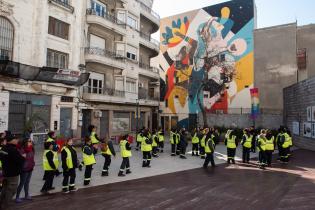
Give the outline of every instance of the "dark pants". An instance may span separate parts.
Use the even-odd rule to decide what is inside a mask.
[[[266,158],[266,162],[268,166],[271,166],[272,160],[272,156],[273,150],[266,150],[265,153]]]
[[[233,164],[234,162],[235,164],[235,160],[236,148],[227,148],[227,153],[228,159],[227,157],[227,161],[229,164],[231,160]]]
[[[250,154],[251,148],[247,148],[243,146],[243,150],[242,159],[243,163],[247,162],[248,163],[250,159]]]
[[[181,148],[179,144],[177,144],[176,147],[176,155],[180,155],[181,152]]]
[[[9,210],[14,208],[10,208],[10,203],[12,200],[12,198],[16,192],[17,186],[18,186],[19,176],[15,176],[17,177],[4,177],[3,183],[3,187],[1,192],[0,201],[0,209],[3,210]]]
[[[176,144],[171,144],[171,155],[176,155]]]
[[[180,157],[185,157],[186,151],[186,146],[181,146],[180,149]]]
[[[111,163],[111,156],[107,154],[104,154],[102,155],[105,159],[103,167],[102,173],[105,172],[103,173],[108,173],[109,167]]]
[[[193,155],[198,155],[199,147],[198,148],[199,144],[197,143],[193,143],[192,146],[192,155],[195,156]]]
[[[204,168],[207,168],[209,163],[210,162],[211,162],[211,166],[214,167],[215,165],[213,154],[214,153],[207,153],[206,156],[205,161],[203,165]]]
[[[264,151],[259,151],[259,161],[261,165],[262,163],[262,165],[266,164],[266,152]]]
[[[22,172],[20,176],[20,182],[18,186],[17,191],[16,198],[19,198],[20,196],[20,194],[23,188],[24,188],[25,196],[26,199],[29,195],[29,185],[32,174],[32,171],[28,171],[30,172]]]
[[[124,157],[120,167],[120,172],[122,173],[126,168],[127,171],[130,170],[130,166],[129,157]]]
[[[75,186],[75,182],[76,174],[75,168],[72,168],[65,172],[64,170],[63,175],[64,175],[63,182],[63,190],[73,190]],[[70,178],[70,182],[69,184],[69,180]]]
[[[143,162],[142,167],[146,167],[150,165],[151,157],[151,152],[149,151],[143,151]]]
[[[141,142],[138,142],[137,140],[136,149],[139,150],[141,146]]]
[[[93,165],[87,165],[85,166],[84,181],[84,185],[88,185],[90,183],[91,179],[91,174],[93,169]]]
[[[205,148],[201,146],[199,148],[201,158],[205,158]]]
[[[164,148],[164,141],[160,141],[159,144],[160,152],[163,152]]]
[[[158,148],[159,147],[156,146],[152,147],[152,155],[153,157],[157,157],[157,154]]]
[[[51,171],[45,171],[44,178],[45,181],[41,191],[43,192],[47,192],[48,191],[52,188],[53,182],[54,177],[56,173],[57,172],[53,170]]]
[[[288,148],[286,148],[278,147],[279,151],[280,161],[284,162],[288,162],[289,161],[288,152]]]

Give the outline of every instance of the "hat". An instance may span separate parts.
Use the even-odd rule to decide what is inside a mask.
[[[10,133],[9,135],[6,135],[5,140],[6,138],[7,142],[9,142],[17,138],[16,137],[16,136]]]

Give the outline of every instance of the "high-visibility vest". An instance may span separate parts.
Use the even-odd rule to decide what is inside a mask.
[[[230,137],[227,138],[227,148],[233,149],[236,148],[236,136],[233,135],[230,139]]]
[[[46,141],[47,142],[55,142],[55,140],[49,137],[48,138]]]
[[[197,133],[195,133],[192,139],[192,143],[195,144],[199,143],[199,136],[198,138]]]
[[[70,149],[65,146],[64,146],[61,151],[65,150],[67,154],[66,163],[66,164],[68,168],[68,169],[72,169],[73,167],[72,155]]]
[[[201,147],[205,147],[205,143],[206,135],[204,135],[201,140],[200,143]]]
[[[176,135],[172,130],[170,133],[170,143],[173,144],[174,144],[174,135]]]
[[[96,137],[96,133],[94,132],[92,132],[90,136],[90,137],[92,144],[98,144],[99,142]]]
[[[244,135],[246,139],[243,145],[243,146],[247,148],[251,148],[252,146],[252,140],[253,136],[252,135],[248,136],[245,134]]]
[[[259,137],[258,140],[259,145],[260,143],[260,147],[262,150],[263,151],[267,150],[266,149],[266,142],[264,138]],[[258,149],[260,150],[259,147]]]
[[[164,136],[160,130],[158,133],[159,142],[164,142]]]
[[[88,155],[83,152],[83,158],[84,165],[92,165],[96,163],[95,157],[93,153],[90,155]],[[83,147],[83,151],[84,151],[85,147],[90,147],[86,145]]]
[[[146,143],[147,137],[143,137],[142,139],[141,146],[141,151],[148,152],[152,151],[152,144],[148,144]]]
[[[180,138],[180,134],[178,132],[176,135],[176,142],[174,143],[179,144]]]
[[[209,146],[209,142],[210,140],[213,147],[214,149],[214,142],[212,138],[210,138],[206,141],[205,146],[205,153],[213,153],[214,151],[213,152]]]
[[[120,145],[121,157],[125,158],[126,157],[130,157],[132,156],[131,151],[132,150],[127,150],[126,145],[128,142],[127,140],[122,140],[121,142],[120,140]]]
[[[142,140],[142,136],[143,135],[139,134],[137,136],[137,142],[141,142]]]
[[[108,155],[110,155],[111,157],[112,153],[108,146],[107,147],[106,151],[101,151],[101,154]]]
[[[265,150],[272,151],[274,150],[274,138],[272,135],[271,139],[266,139],[265,144],[266,142]]]
[[[290,146],[291,142],[291,137],[286,133],[283,134],[285,138],[285,141],[282,146],[284,148],[288,148]]]
[[[50,150],[45,150],[43,154],[43,169],[46,171],[50,171],[55,170],[58,168],[59,164],[58,154],[54,152],[53,152]],[[49,165],[48,160],[46,154],[51,151],[53,154],[53,162],[56,168],[56,169],[54,169]]]
[[[153,139],[152,146],[153,147],[157,147],[158,145],[156,139],[157,135],[155,134],[153,135],[152,136],[152,141]]]

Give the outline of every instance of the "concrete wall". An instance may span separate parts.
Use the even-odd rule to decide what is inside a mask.
[[[259,88],[260,107],[266,109],[283,109],[283,104],[282,89],[297,82],[296,48],[296,23],[290,24],[275,27],[259,29],[254,31],[254,50],[255,78],[254,83],[255,87]]]
[[[291,131],[293,131],[293,122],[297,122],[299,125],[299,134],[293,134],[293,139],[294,145],[302,148],[307,149],[315,150],[315,126],[312,127],[313,138],[304,136],[304,128],[303,124],[306,122],[311,123],[314,125],[315,121],[315,115],[312,120],[308,120],[307,115],[307,107],[313,106],[313,116],[315,111],[315,91],[314,93],[315,85],[315,77],[303,81],[284,89],[284,121]]]

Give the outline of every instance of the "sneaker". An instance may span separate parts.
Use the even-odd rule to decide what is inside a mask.
[[[48,189],[48,191],[55,190],[55,187],[52,187]]]
[[[78,190],[78,189],[74,187],[75,188],[69,189],[70,192],[74,192]]]
[[[32,200],[32,197],[31,196],[27,196],[23,199],[30,201]]]
[[[20,203],[24,201],[23,200],[19,198],[16,198],[15,201],[16,203]]]
[[[69,192],[69,190],[67,188],[66,190],[62,190],[62,191],[64,194],[68,194]]]
[[[123,173],[117,175],[120,177],[124,177],[125,175],[126,174],[121,174]]]
[[[129,169],[128,171],[127,169],[126,174],[131,174],[132,173]]]
[[[40,191],[42,195],[49,195],[50,193],[49,192],[45,190],[42,190]]]

